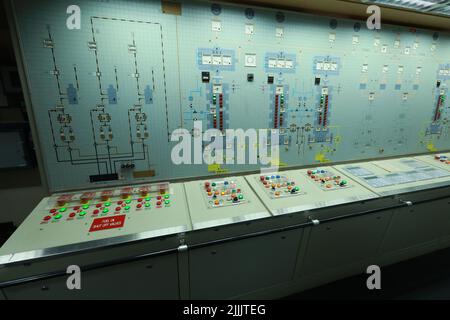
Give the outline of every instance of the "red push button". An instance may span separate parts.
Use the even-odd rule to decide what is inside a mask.
[[[70,213],[69,217],[73,218],[74,216],[75,218],[76,213],[72,212],[73,213]]]
[[[55,209],[52,209],[48,212],[53,213],[54,213],[58,210]]]
[[[102,207],[102,204],[96,204],[97,209],[98,208]]]
[[[137,207],[137,208],[141,208],[142,206],[142,204],[138,204]]]
[[[94,210],[93,213],[95,215],[97,215],[99,212],[99,210]]]
[[[121,207],[117,207],[116,206],[115,211],[120,211],[121,209]]]
[[[50,220],[51,218],[51,216],[45,216],[43,220],[46,221]]]

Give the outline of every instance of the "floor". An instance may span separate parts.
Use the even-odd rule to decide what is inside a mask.
[[[337,281],[326,285],[286,297],[287,300],[300,300],[344,299],[386,299],[392,300],[405,299],[450,299],[450,248],[381,268],[381,290],[368,290],[366,286],[367,274],[355,276]]]

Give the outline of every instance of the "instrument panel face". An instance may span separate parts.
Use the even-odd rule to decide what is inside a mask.
[[[450,149],[449,124],[450,36],[446,33],[385,24],[376,32],[368,29],[359,21],[309,15],[279,10],[180,0],[182,15],[161,12],[161,1],[100,1],[80,0],[80,29],[67,28],[69,2],[11,0],[18,32],[43,161],[51,192],[176,179],[260,170],[261,164],[239,164],[237,152],[224,156],[224,161],[194,163],[193,157],[181,164],[174,164],[171,151],[179,144],[178,128],[190,133],[192,145],[201,130],[214,129],[223,133],[230,129],[278,130],[280,151],[278,159],[283,166],[310,165]],[[225,151],[249,150],[250,144],[257,145],[258,141],[229,143],[227,139],[223,144]],[[200,148],[206,158],[211,157],[207,143],[200,141]]]
[[[277,174],[263,175],[259,176],[259,182],[267,196],[272,199],[281,199],[287,197],[291,197],[300,195],[304,194],[304,193],[297,184],[295,180],[287,175],[278,173]],[[254,176],[254,179],[258,180],[258,176]]]
[[[371,190],[381,195],[389,195],[408,192],[430,188],[434,186],[442,186],[450,184],[450,172],[429,164],[423,161],[413,158],[402,158],[400,159],[395,159],[369,162],[352,165],[341,165],[335,166],[338,170],[349,175],[354,179]]]
[[[244,221],[267,217],[271,216],[270,215],[251,189],[243,177],[231,177],[224,179],[214,179],[203,181],[193,181],[185,183],[185,187],[187,200],[191,219],[194,230]]]
[[[235,206],[246,203],[247,199],[245,198],[242,190],[236,181],[227,179],[222,180],[205,181],[202,187],[203,191],[204,199],[208,204],[209,208],[213,208],[229,206]]]
[[[188,211],[182,184],[160,184],[156,185],[142,185],[117,189],[97,190],[75,193],[58,194],[48,198],[44,198],[42,201],[0,250],[1,254],[51,248],[103,239],[108,243],[116,237],[127,236],[131,238],[148,238],[184,232],[191,229]]]
[[[278,215],[304,211],[306,210],[317,209],[329,206],[359,201],[376,198],[377,195],[355,182],[349,177],[332,167],[322,167],[318,168],[284,171],[277,173],[262,175],[257,174],[246,176],[246,179],[260,199],[273,215]],[[273,196],[279,189],[275,183],[275,189],[273,189],[273,184],[263,182],[270,181],[274,176],[276,182],[278,176],[283,177],[284,182],[289,180],[291,189],[285,192],[284,197],[281,190],[279,196]]]
[[[307,171],[307,177],[311,179],[320,189],[324,191],[340,189],[349,188],[353,187],[353,184],[341,176],[339,172],[335,172],[334,169],[318,168],[316,169],[311,169]]]

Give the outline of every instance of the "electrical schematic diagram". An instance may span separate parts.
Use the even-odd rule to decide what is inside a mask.
[[[57,191],[67,187],[80,188],[121,183],[163,181],[179,178],[259,170],[260,165],[227,164],[212,166],[203,162],[197,165],[174,164],[170,157],[176,142],[171,134],[177,129],[185,129],[193,138],[202,136],[205,130],[214,129],[225,137],[228,129],[278,130],[279,141],[266,140],[268,146],[278,144],[280,152],[276,160],[279,166],[285,167],[346,160],[355,160],[450,149],[448,92],[450,42],[446,33],[387,25],[381,30],[369,30],[359,21],[314,16],[279,10],[181,1],[181,14],[161,12],[161,3],[116,1],[96,7],[89,6],[89,1],[81,0],[82,20],[80,31],[66,29],[66,11],[59,11],[47,0],[38,5],[19,0],[13,4],[22,55],[41,152],[50,190]],[[241,146],[225,140],[223,149],[256,148],[258,144]],[[201,130],[193,124],[201,120]],[[208,146],[203,142],[202,151]]]
[[[85,77],[80,77],[80,64],[75,60],[72,68],[67,68],[67,63],[59,64],[63,57],[59,54],[60,50],[51,26],[47,25],[47,36],[43,41],[43,47],[50,54],[52,63],[49,75],[53,77],[56,84],[58,96],[54,107],[48,110],[48,117],[56,164],[66,164],[85,169],[90,183],[107,182],[121,180],[129,181],[155,176],[155,169],[151,162],[151,154],[150,147],[152,135],[164,140],[164,133],[152,131],[152,119],[155,96],[163,118],[158,120],[163,127],[168,142],[168,133],[166,88],[164,70],[164,54],[161,25],[154,23],[93,16],[90,20],[90,36],[84,47],[93,62],[89,64],[90,70],[86,70],[87,66],[81,67]],[[109,31],[113,31],[120,43],[111,43],[108,38]],[[69,75],[73,77],[73,83],[64,84]],[[147,39],[153,39],[157,45],[150,46]],[[85,78],[90,77],[89,85]],[[103,30],[109,30],[105,35]],[[158,87],[159,92],[154,94]]]
[[[432,100],[434,103],[432,110],[431,121],[426,131],[426,136],[432,139],[438,139],[443,136],[448,136],[448,106],[447,102],[448,90],[447,81],[450,77],[450,64],[440,64],[437,73],[437,77],[436,86],[434,90],[434,99]]]

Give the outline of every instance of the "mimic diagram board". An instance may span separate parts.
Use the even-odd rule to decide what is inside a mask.
[[[141,2],[113,1],[104,2],[78,1],[81,12],[81,30],[69,30],[66,25],[68,1],[12,1],[41,149],[51,191],[148,180],[162,181],[177,178],[213,175],[218,173],[257,170],[261,165],[236,164],[236,152],[224,155],[224,164],[173,164],[170,153],[178,140],[171,142],[170,138],[176,129],[183,128],[194,137],[201,137],[201,131],[194,123],[201,120],[201,130],[216,129],[225,134],[227,129],[270,129],[279,131],[279,141],[266,138],[268,145],[280,144],[280,154],[272,164],[288,166],[371,158],[450,149],[449,126],[448,83],[450,76],[450,36],[445,33],[382,24],[382,30],[367,30],[365,22],[314,16],[275,10],[181,0],[181,15],[162,13],[160,1]],[[235,151],[254,147],[259,143],[224,139],[223,148]],[[206,141],[200,148],[209,152]]]
[[[192,224],[194,230],[223,225],[244,221],[270,217],[270,215],[248,185],[244,177],[230,177],[223,179],[214,179],[203,181],[193,181],[185,183],[186,196]]]
[[[43,249],[48,249],[76,244],[90,246],[89,242],[98,246],[119,241],[128,235],[132,239],[142,239],[167,235],[188,231],[191,227],[184,191],[183,184],[157,184],[153,185],[141,185],[116,189],[95,190],[76,193],[57,194],[48,198],[44,198],[13,235],[1,248],[0,255]],[[105,243],[98,241],[103,239],[108,239]]]
[[[363,163],[342,165],[335,166],[339,171],[348,175],[366,187],[380,195],[389,195],[420,190],[432,187],[450,185],[450,171],[448,171],[414,158],[402,158],[398,159],[384,160]]]
[[[273,215],[279,215],[326,207],[341,204],[365,200],[378,197],[378,195],[368,190],[337,170],[332,167],[323,167],[315,169],[308,169],[285,171],[278,173],[262,175],[257,174],[246,176],[246,179],[252,188],[261,200]],[[331,184],[331,188],[326,186]]]

